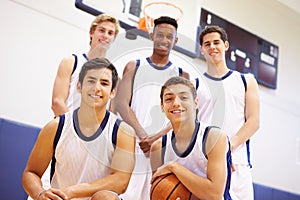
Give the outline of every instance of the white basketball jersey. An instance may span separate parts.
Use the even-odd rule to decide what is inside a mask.
[[[96,132],[92,136],[88,137],[84,136],[79,127],[77,114],[78,108],[74,111],[70,111],[65,114],[65,119],[61,131],[61,135],[56,147],[55,154],[56,163],[55,164],[55,170],[51,182],[51,186],[55,188],[64,188],[76,184],[90,182],[108,176],[110,173],[110,167],[114,151],[114,146],[120,121],[114,114],[107,111],[104,119]],[[90,198],[81,198],[85,200]]]
[[[230,138],[235,135],[245,122],[245,101],[246,81],[243,75],[238,72],[234,71],[230,71],[221,78],[215,78],[205,73],[204,76],[198,79],[199,85],[197,88],[197,94],[199,102],[198,105],[198,120],[205,123],[216,126],[220,127]],[[249,147],[246,143],[239,146],[236,150],[232,152],[233,163],[238,164],[249,164]]]
[[[84,63],[87,62],[88,58],[87,58],[86,54],[84,54],[77,56],[74,54],[72,55],[75,57],[75,61],[73,70],[70,82],[69,93],[66,103],[68,110],[70,111],[74,110],[80,106],[81,98],[81,96],[78,90],[77,89],[77,83],[79,78],[79,74]]]
[[[202,177],[206,178],[207,159],[203,152],[203,145],[202,141],[203,141],[204,134],[207,134],[207,132],[205,133],[207,126],[203,126],[202,123],[197,123],[191,140],[189,145],[184,152],[179,152],[176,147],[175,142],[175,136],[173,131],[171,131],[166,135],[163,138],[163,145],[161,146],[165,147],[165,151],[163,159],[165,164],[166,163],[170,161],[175,161],[186,167],[188,169],[194,173]]]
[[[176,144],[174,132],[172,131],[162,137],[162,148],[163,154],[162,152],[163,163],[166,163],[170,161],[175,161],[179,163],[188,169],[192,172],[204,178],[207,178],[207,167],[208,159],[207,161],[206,143],[209,132],[212,127],[210,127],[202,123],[196,122],[196,124],[194,132],[190,142],[188,146],[184,152],[179,152],[176,147]],[[224,200],[231,200],[230,196],[229,191],[231,176],[231,156],[230,151],[227,154],[227,178],[226,185],[223,197]],[[210,137],[209,143],[215,144],[219,138],[218,135]]]
[[[160,101],[160,94],[162,85],[170,78],[176,76],[180,76],[182,72],[181,68],[174,66],[171,61],[163,67],[159,67],[152,63],[149,57],[141,60],[137,60],[136,71],[133,80],[132,96],[131,103],[131,107],[137,118],[142,127],[145,129],[148,134],[154,134],[164,127],[165,127],[168,121],[164,114],[161,110]]]

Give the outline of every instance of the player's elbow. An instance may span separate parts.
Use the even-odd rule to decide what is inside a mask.
[[[55,115],[56,116],[57,116],[62,113],[59,112],[63,106],[64,102],[60,99],[58,98],[53,98],[52,101],[51,108]]]
[[[209,192],[205,195],[204,199],[214,200],[218,200],[223,199],[223,191],[221,190],[214,190],[216,189],[213,190]]]
[[[128,186],[130,179],[131,175],[130,177],[130,174],[124,174],[123,176],[118,179],[118,188],[116,192],[119,194],[125,193],[126,190]]]
[[[214,200],[219,200],[223,198],[223,194],[221,193],[214,193],[216,194],[211,194],[209,198],[207,199]]]
[[[122,116],[123,116],[123,114],[128,107],[129,109],[129,104],[127,104],[123,102],[122,101],[122,100],[118,98],[118,100],[116,97],[112,103],[112,105],[114,112],[114,113],[119,114]]]
[[[256,132],[260,127],[260,121],[258,116],[257,118],[256,118],[252,120],[252,124],[253,132]]]

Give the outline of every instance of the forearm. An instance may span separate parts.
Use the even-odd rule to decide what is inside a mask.
[[[61,114],[65,113],[69,110],[68,109],[64,100],[54,99],[52,102],[52,107],[51,107],[53,112],[56,117],[60,115]]]
[[[77,198],[87,197],[91,197],[92,195],[98,191],[105,190],[116,192],[117,194],[121,194],[125,192],[129,182],[130,178],[130,174],[125,174],[125,173],[121,175],[119,174],[113,174],[106,177],[93,182],[88,183],[84,183],[67,187],[64,191],[70,199]]]
[[[147,134],[141,125],[136,117],[134,111],[133,113],[132,109],[127,105],[120,106],[120,105],[116,107],[116,108],[117,113],[119,113],[124,121],[128,124],[134,129],[136,134],[140,139],[146,137],[147,135]]]
[[[239,146],[247,141],[256,133],[259,128],[259,120],[255,119],[248,119],[244,124],[239,130],[236,135],[232,136],[230,140],[231,145],[231,149],[234,150]]]
[[[29,172],[25,172],[23,175],[22,179],[22,183],[23,187],[26,192],[31,198],[35,200],[38,197],[40,193],[44,191],[44,188],[42,186],[42,182],[40,178],[35,174]]]
[[[210,199],[214,200],[215,199],[217,200],[222,199],[223,193],[224,191],[222,186],[221,185],[217,185],[217,183],[207,178],[204,178],[195,174],[186,168],[176,162],[174,162],[170,167],[170,169],[176,176],[188,189],[190,191],[198,198],[201,199]]]

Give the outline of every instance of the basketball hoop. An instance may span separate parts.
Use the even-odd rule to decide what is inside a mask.
[[[154,2],[147,4],[143,9],[143,11],[144,17],[140,19],[138,24],[138,28],[144,31],[149,33],[153,31],[154,24],[154,20],[162,16],[168,16],[173,18],[177,21],[183,16],[183,12],[182,9],[175,5],[167,2]]]

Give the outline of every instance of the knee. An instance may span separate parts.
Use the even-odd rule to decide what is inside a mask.
[[[120,200],[120,199],[117,194],[114,193],[109,191],[99,191],[95,193],[91,198],[91,200]]]

